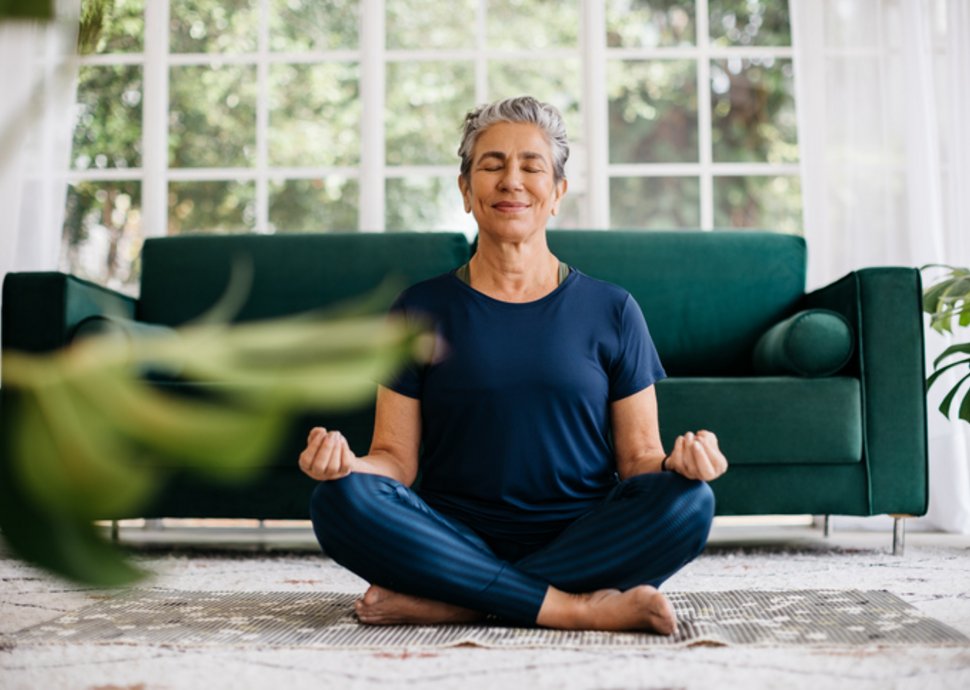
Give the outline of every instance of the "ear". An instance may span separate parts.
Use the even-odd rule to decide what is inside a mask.
[[[551,210],[551,215],[556,216],[559,210],[559,206],[566,193],[568,186],[568,182],[564,177],[560,182],[556,184],[553,192],[554,198]]]
[[[471,200],[471,191],[468,183],[463,175],[459,174],[458,177],[458,185],[462,196],[465,212],[470,213],[472,209]]]

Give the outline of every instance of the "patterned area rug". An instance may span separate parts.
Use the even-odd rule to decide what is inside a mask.
[[[928,616],[886,591],[739,591],[667,593],[679,617],[678,633],[669,637],[640,633],[577,632],[504,627],[496,625],[400,626],[375,627],[358,624],[351,608],[356,595],[330,593],[216,592],[157,590],[133,590],[54,620],[16,632],[8,642],[16,646],[69,643],[135,644],[192,647],[208,645],[349,648],[426,648],[471,645],[493,648],[553,647],[558,648],[630,648],[711,645],[803,646],[808,645],[969,645],[970,640],[952,628]]]

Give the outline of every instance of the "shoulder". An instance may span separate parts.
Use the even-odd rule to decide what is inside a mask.
[[[594,327],[616,334],[621,338],[649,332],[642,309],[630,292],[621,286],[602,280],[591,277],[577,271],[576,298],[569,311],[584,314],[583,318]]]
[[[460,290],[459,282],[452,272],[447,272],[411,285],[401,292],[392,305],[391,311],[406,311],[433,312],[442,306],[453,301]]]
[[[631,294],[625,288],[610,282],[589,276],[576,269],[571,269],[576,273],[574,294],[576,298],[592,302],[601,309],[607,309],[618,314],[636,304]]]

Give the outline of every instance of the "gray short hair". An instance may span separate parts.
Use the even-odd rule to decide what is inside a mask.
[[[461,157],[460,173],[466,180],[470,179],[473,151],[479,135],[491,126],[499,122],[530,123],[539,126],[545,134],[552,150],[554,181],[558,182],[565,178],[565,165],[569,155],[569,147],[565,125],[561,113],[553,105],[541,102],[530,96],[521,96],[498,101],[478,107],[467,114],[464,121],[462,139],[457,153]]]

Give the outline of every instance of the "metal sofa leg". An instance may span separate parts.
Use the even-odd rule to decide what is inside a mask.
[[[894,518],[893,539],[893,556],[904,556],[905,542],[905,520],[908,515],[897,515],[890,516]]]
[[[823,535],[827,538],[831,536],[831,516],[829,514],[824,515],[823,530]]]
[[[148,531],[160,531],[164,530],[164,522],[163,518],[148,518],[144,520],[143,530]]]
[[[120,540],[120,529],[118,520],[111,520],[110,535],[111,533],[111,542],[117,544]]]

